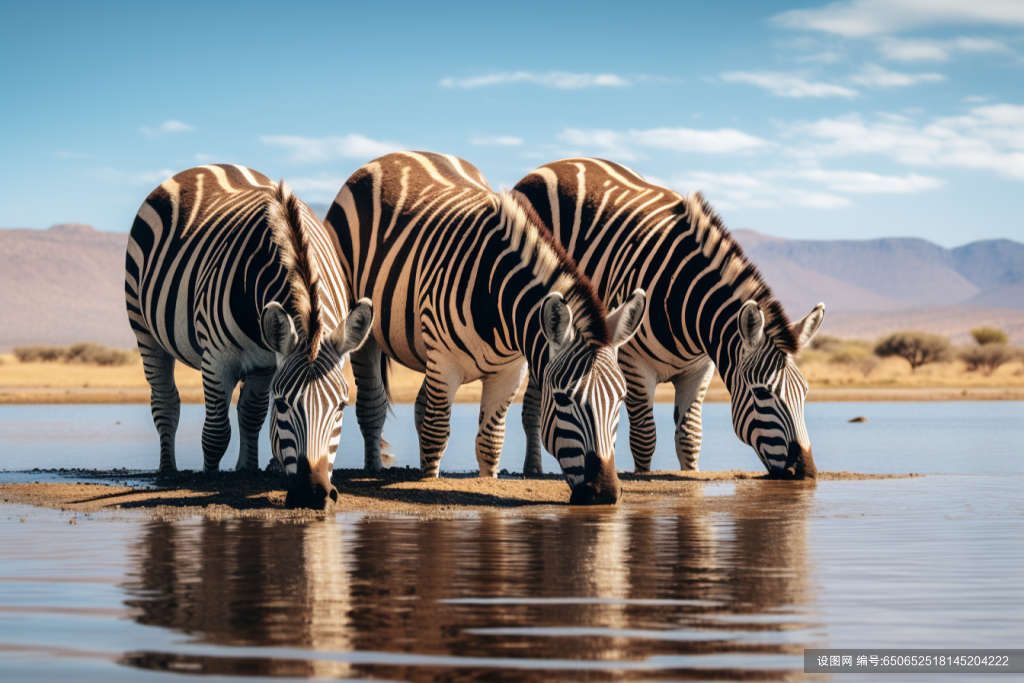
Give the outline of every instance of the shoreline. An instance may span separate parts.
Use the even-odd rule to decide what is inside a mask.
[[[810,389],[806,402],[873,402],[930,401],[1024,401],[1024,387],[830,387]],[[150,401],[150,388],[70,387],[0,387],[0,405],[136,404],[148,405]],[[478,404],[480,399],[479,387],[470,384],[460,388],[454,403]],[[203,404],[202,388],[180,388],[181,404]],[[711,388],[705,398],[705,403],[729,403],[729,392],[723,388]],[[673,403],[673,394],[670,385],[657,389],[655,403]],[[410,391],[394,391],[395,404],[412,404],[415,400],[415,393]],[[521,393],[516,399],[516,403],[521,403]],[[238,402],[236,389],[234,400]]]
[[[328,511],[290,510],[284,508],[286,478],[275,472],[182,472],[163,478],[152,472],[98,471],[93,470],[8,472],[43,477],[57,475],[58,481],[0,484],[0,503],[52,509],[77,514],[108,513],[153,519],[253,517],[268,519],[308,519],[336,513],[352,513],[445,517],[482,511],[575,513],[585,508],[569,507],[569,489],[561,475],[552,473],[526,480],[521,474],[504,474],[495,479],[481,478],[472,473],[443,473],[440,478],[421,479],[417,470],[396,467],[371,477],[360,470],[336,470],[333,479],[340,496]],[[823,481],[849,481],[917,478],[924,474],[862,474],[846,472],[821,472],[817,481],[789,482],[768,479],[766,473],[735,470],[699,472],[663,471],[642,474],[619,472],[624,494],[618,506],[596,506],[585,510],[644,512],[682,497],[701,498],[704,504],[713,505],[720,496],[705,495],[706,485],[741,482],[759,486],[784,487],[812,487]]]

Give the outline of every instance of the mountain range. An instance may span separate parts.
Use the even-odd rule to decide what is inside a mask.
[[[741,229],[731,232],[794,320],[801,317],[819,301],[827,303],[823,333],[844,337],[875,338],[897,329],[923,329],[947,335],[958,343],[966,341],[973,326],[994,325],[1003,328],[1017,344],[1024,342],[1024,244],[1009,240],[985,240],[950,250],[922,239],[894,238],[857,241],[788,240]],[[67,344],[86,340],[130,349],[135,344],[124,310],[124,256],[127,234],[98,231],[84,224],[61,224],[46,230],[0,229],[0,351],[22,344]]]

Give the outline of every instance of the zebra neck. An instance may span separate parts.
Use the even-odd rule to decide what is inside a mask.
[[[723,306],[710,306],[705,304],[698,314],[701,302],[691,300],[688,307],[694,310],[683,310],[683,320],[687,323],[689,337],[700,344],[700,350],[707,354],[715,364],[717,370],[727,387],[731,387],[733,377],[741,347],[739,332],[738,315],[740,304],[734,300],[730,300]]]
[[[531,378],[538,381],[549,359],[549,345],[543,331],[540,311],[543,298],[549,293],[543,287],[532,287],[516,297],[502,297],[500,309],[503,327],[509,331],[509,347],[523,354],[527,361]]]

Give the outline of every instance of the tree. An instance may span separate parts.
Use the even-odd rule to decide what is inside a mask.
[[[986,375],[990,375],[1002,365],[1013,360],[1016,355],[1015,350],[1003,344],[997,343],[989,343],[984,345],[974,346],[968,346],[961,349],[959,356],[966,363],[968,372],[980,369],[984,369]]]
[[[912,372],[922,365],[948,359],[950,355],[950,345],[948,339],[942,336],[921,331],[899,331],[890,335],[877,344],[874,350],[875,354],[882,358],[894,356],[904,358],[910,364]]]
[[[971,335],[978,344],[983,346],[989,344],[1006,344],[1009,340],[1007,334],[1001,330],[997,328],[989,326],[985,326],[971,330]]]

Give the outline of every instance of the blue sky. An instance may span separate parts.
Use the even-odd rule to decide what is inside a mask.
[[[1024,3],[1020,0],[847,0],[842,2],[482,3],[209,2],[13,3],[0,4],[0,227],[44,228],[59,222],[87,222],[103,230],[126,231],[147,193],[172,173],[203,163],[239,163],[288,181],[307,202],[328,202],[359,165],[393,149],[416,149],[455,154],[479,166],[494,187],[509,187],[539,164],[570,156],[597,156],[625,163],[647,177],[681,191],[703,190],[728,225],[795,239],[857,239],[916,235],[950,247],[989,237],[1024,241]]]

